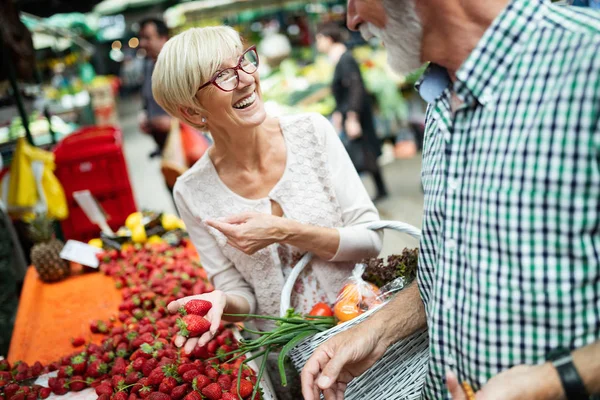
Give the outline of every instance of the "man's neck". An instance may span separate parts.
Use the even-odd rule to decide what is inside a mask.
[[[456,80],[456,73],[475,47],[494,20],[504,9],[508,4],[510,0],[493,0],[482,2],[478,0],[430,0],[426,1],[417,1],[417,9],[423,23],[422,58],[442,66],[446,68],[452,80]]]

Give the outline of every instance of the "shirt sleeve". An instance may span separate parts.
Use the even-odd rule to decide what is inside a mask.
[[[201,263],[214,287],[228,294],[240,296],[246,299],[250,307],[250,314],[255,313],[256,307],[256,300],[252,288],[235,267],[233,263],[224,255],[213,236],[209,233],[205,224],[190,211],[181,187],[181,182],[179,181],[175,184],[174,194],[175,202],[179,213],[185,225],[190,238],[199,254]]]
[[[315,122],[317,129],[323,133],[334,190],[342,211],[343,227],[337,228],[340,235],[340,242],[336,253],[330,261],[358,261],[362,259],[378,256],[382,247],[383,233],[370,230],[366,228],[369,223],[380,220],[378,212],[370,198],[350,158],[332,125],[322,115],[315,115]]]
[[[346,112],[354,111],[358,114],[361,113],[364,96],[366,95],[359,67],[355,59],[350,55],[344,55],[340,60],[342,77],[341,77],[343,85],[347,88],[347,108]]]

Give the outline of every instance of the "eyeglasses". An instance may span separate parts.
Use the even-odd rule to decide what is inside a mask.
[[[198,91],[211,84],[213,84],[222,91],[230,92],[236,89],[239,84],[239,75],[238,70],[241,70],[248,74],[253,74],[257,70],[259,63],[259,58],[256,50],[256,46],[252,46],[243,53],[238,62],[237,66],[231,68],[227,68],[217,72],[210,80],[199,87]]]

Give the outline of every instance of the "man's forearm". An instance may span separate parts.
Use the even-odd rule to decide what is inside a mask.
[[[389,303],[384,306],[374,315],[369,319],[373,323],[375,328],[380,330],[382,339],[386,347],[416,332],[425,328],[427,324],[425,308],[420,295],[417,282],[415,281],[395,296]]]
[[[589,345],[576,350],[572,355],[574,364],[582,379],[587,389],[588,393],[596,395],[600,393],[600,341],[597,341]]]

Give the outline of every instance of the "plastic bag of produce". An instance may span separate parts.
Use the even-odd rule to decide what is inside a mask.
[[[366,281],[362,277],[366,268],[366,264],[357,264],[354,269],[352,274],[338,295],[334,308],[334,316],[341,322],[346,322],[360,315],[366,311],[382,303],[378,298],[379,294],[379,288],[373,284]]]

